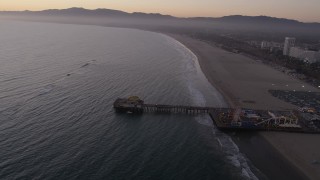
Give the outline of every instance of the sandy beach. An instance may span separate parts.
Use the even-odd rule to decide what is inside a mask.
[[[303,82],[293,78],[262,63],[249,58],[243,55],[229,52],[204,42],[184,36],[179,35],[167,34],[182,43],[192,51],[198,58],[202,70],[210,83],[219,90],[231,107],[240,107],[256,109],[279,110],[295,109],[298,107],[280,100],[271,95],[267,90],[287,90],[306,91],[319,92],[319,89],[313,87]],[[320,178],[320,165],[312,162],[320,161],[320,135],[270,132],[261,132],[260,135],[274,148],[280,153],[282,157],[289,162],[296,168],[300,170],[307,178],[316,180]],[[277,168],[277,162],[275,161],[274,167]],[[263,154],[264,149],[260,149],[261,153]]]

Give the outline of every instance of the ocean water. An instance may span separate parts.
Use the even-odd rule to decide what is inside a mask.
[[[179,114],[146,114],[139,116],[128,114],[116,114],[111,105],[116,98],[138,95],[148,103],[193,105],[225,107],[226,105],[221,95],[208,82],[200,69],[195,55],[180,43],[165,35],[137,30],[78,25],[0,21],[0,179],[127,179],[163,179],[167,180],[208,179],[257,179],[248,164],[248,160],[240,152],[229,136],[217,130],[207,115],[194,116]]]

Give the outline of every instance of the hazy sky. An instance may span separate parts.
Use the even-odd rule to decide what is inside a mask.
[[[281,17],[295,19],[308,22],[313,21],[320,22],[320,0],[0,0],[0,10],[33,10],[54,9],[58,9],[74,7],[81,7],[90,9],[103,8],[116,9],[131,12],[156,12],[164,14],[168,14],[181,17],[188,17],[201,16],[216,17],[228,15],[234,15],[238,14],[243,15],[265,15],[277,17]]]

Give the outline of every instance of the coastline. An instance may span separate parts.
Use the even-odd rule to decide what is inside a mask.
[[[302,152],[285,154],[291,151],[291,147],[293,142],[297,141],[301,143],[307,141],[306,144],[311,152],[307,152],[314,155],[311,157],[316,157],[320,159],[320,145],[315,144],[316,148],[310,147],[310,140],[308,140],[313,135],[306,137],[300,137],[300,134],[295,134],[295,139],[290,138],[291,134],[272,133],[268,132],[259,134],[264,140],[268,142],[267,146],[262,148],[255,144],[250,144],[254,147],[259,149],[268,148],[270,152],[279,154],[279,158],[283,158],[284,162],[291,171],[281,172],[283,174],[287,173],[299,176],[300,173],[294,172],[295,168],[307,175],[309,179],[320,179],[320,164],[316,167],[310,167],[311,163],[310,157],[302,157],[306,154]],[[206,43],[180,35],[169,34],[165,34],[175,39],[190,49],[197,57],[202,71],[210,83],[222,94],[229,105],[233,107],[241,105],[250,108],[257,106],[258,108],[265,107],[263,103],[256,104],[246,103],[241,103],[241,99],[232,93],[232,87],[219,79],[224,75],[228,76],[227,72],[217,72],[219,68],[223,69],[227,67],[220,66],[216,67],[209,64],[208,61],[213,60],[218,57],[210,56],[213,52],[207,54],[201,52],[202,47],[205,47],[204,50],[208,48],[217,50],[224,53],[236,56],[240,56],[214,47]],[[273,109],[284,109],[296,108],[292,105],[273,98],[270,98],[278,105],[275,107],[267,105],[268,108]],[[261,152],[263,160],[257,161],[262,167],[265,160],[271,160],[265,156],[263,158],[263,152]],[[314,142],[319,142],[320,136],[313,137],[313,140],[319,140]],[[250,145],[244,143],[243,146],[245,146],[251,151]],[[256,157],[248,158],[254,163]],[[252,91],[248,91],[244,94],[249,94],[249,100]],[[292,139],[290,143],[285,142],[288,138]],[[299,149],[299,143],[298,143],[293,147]],[[275,169],[279,167],[271,166],[266,168],[273,168]],[[241,147],[242,141],[236,143]],[[258,94],[253,93],[252,98]],[[296,154],[301,154],[295,159]],[[301,86],[297,88],[297,90],[301,90]],[[103,26],[105,25],[93,24],[99,26]],[[80,24],[78,23],[67,23],[70,24]],[[264,95],[269,94],[263,91]],[[248,97],[244,95],[244,99]],[[273,165],[277,165],[276,161]],[[223,55],[219,58],[224,58]],[[86,23],[82,24],[86,26]],[[253,59],[251,63],[254,63]],[[275,153],[272,149],[276,151]],[[289,167],[293,166],[293,168]]]
[[[318,89],[304,84],[298,80],[294,79],[279,72],[274,69],[240,54],[231,53],[198,40],[185,36],[174,34],[165,34],[185,45],[188,48],[197,56],[200,67],[209,82],[213,86],[221,93],[229,106],[234,107],[238,106],[255,109],[277,109],[284,110],[298,108],[293,105],[282,101],[271,96],[267,90],[272,89],[310,91],[318,91]],[[310,163],[313,159],[317,160],[320,159],[320,145],[315,145],[320,139],[320,135],[268,132],[260,132],[253,135],[245,133],[239,133],[235,136],[231,136],[239,147],[241,152],[246,154],[251,162],[271,179],[279,178],[282,179],[320,179],[320,167]],[[259,96],[259,100],[253,99]]]

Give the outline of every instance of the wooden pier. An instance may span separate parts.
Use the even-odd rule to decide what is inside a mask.
[[[214,111],[220,110],[220,108],[207,107],[189,106],[171,105],[167,105],[149,104],[145,104],[143,105],[142,106],[143,112],[150,112],[169,113],[176,113],[195,114],[203,114],[208,113]]]
[[[116,111],[121,112],[138,114],[147,113],[181,113],[193,115],[202,114],[209,114],[212,120],[217,127],[222,130],[247,130],[270,131],[302,132],[303,133],[320,133],[320,127],[313,125],[310,121],[315,123],[318,121],[310,119],[306,119],[302,116],[303,112],[293,111],[278,111],[258,110],[235,108],[237,109],[227,108],[205,107],[193,106],[173,105],[151,104],[145,104],[143,100],[136,96],[132,96],[128,98],[119,98],[115,101],[113,105]],[[316,117],[317,115],[313,116]]]
[[[122,112],[143,113],[143,112],[156,113],[175,113],[196,114],[204,114],[206,113],[218,111],[222,109],[227,109],[225,108],[204,107],[195,106],[191,106],[173,105],[152,104],[145,104],[144,101],[140,100],[138,97],[134,96],[127,99],[117,99],[114,103],[114,107],[117,111]]]

